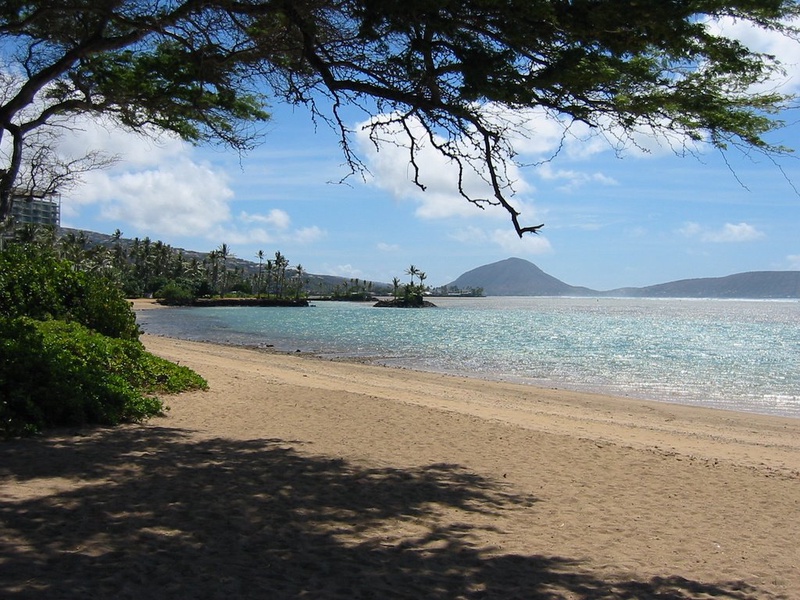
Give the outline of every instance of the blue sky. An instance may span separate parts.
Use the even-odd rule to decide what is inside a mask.
[[[86,174],[83,184],[62,195],[62,225],[109,233],[119,228],[126,237],[147,237],[192,250],[209,251],[226,242],[237,257],[254,260],[258,249],[271,256],[277,250],[310,272],[385,281],[401,277],[411,263],[426,272],[429,285],[446,284],[467,270],[512,256],[523,257],[564,282],[603,290],[697,277],[712,277],[753,270],[800,270],[800,157],[780,159],[780,168],[762,156],[745,157],[733,150],[726,158],[701,146],[694,156],[678,157],[665,143],[645,136],[638,140],[652,150],[648,155],[630,147],[620,158],[604,140],[576,131],[554,161],[516,173],[523,224],[546,223],[541,235],[517,238],[504,211],[483,211],[460,199],[453,188],[453,174],[437,156],[425,156],[422,176],[429,188],[424,194],[410,183],[408,163],[402,150],[388,146],[377,153],[356,135],[354,146],[371,171],[365,180],[356,174],[344,184],[335,183],[348,174],[335,132],[321,125],[315,129],[307,111],[275,104],[262,146],[243,157],[217,148],[193,147],[173,139],[154,141],[106,127],[84,126],[84,131],[63,142],[68,149],[101,148],[121,156],[114,168]],[[532,137],[519,143],[523,158],[533,161],[552,155],[559,138],[553,121],[531,113],[527,123]],[[776,140],[800,149],[800,110],[782,116],[792,125],[777,133]],[[796,55],[796,45],[759,35],[755,45],[788,57]],[[784,91],[800,90],[800,68],[787,58]]]

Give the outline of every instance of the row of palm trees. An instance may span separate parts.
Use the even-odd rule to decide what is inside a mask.
[[[299,299],[307,282],[305,268],[300,264],[295,265],[291,278],[288,277],[289,261],[280,251],[275,252],[274,259],[264,260],[265,255],[263,250],[259,250],[256,255],[258,262],[258,270],[254,282],[254,292],[257,298],[266,297],[284,298],[291,297]]]
[[[291,268],[288,258],[278,250],[271,258],[261,249],[255,256],[257,263],[238,260],[228,243],[223,243],[206,254],[185,253],[162,242],[144,238],[123,239],[120,229],[101,241],[91,239],[84,231],[69,231],[59,236],[53,227],[23,225],[15,230],[16,241],[47,247],[73,263],[76,269],[101,273],[117,282],[128,297],[159,296],[165,289],[184,298],[246,296],[269,299],[299,299],[308,293],[308,276],[301,263]],[[331,286],[320,281],[316,295],[335,299],[366,300],[385,290],[373,290],[373,282],[351,278]],[[425,285],[426,273],[412,264],[405,272],[411,279],[404,286],[396,276],[392,282],[392,297],[413,303],[420,302],[427,289]]]
[[[357,278],[344,279],[332,287],[321,282],[317,291],[320,297],[326,297],[335,300],[362,301],[370,300],[374,298],[375,290],[374,282]]]
[[[264,250],[257,252],[258,265],[256,269],[245,261],[237,261],[229,245],[224,243],[207,253],[189,256],[160,241],[152,241],[148,237],[124,240],[119,229],[108,239],[102,242],[94,242],[82,231],[71,231],[59,236],[55,228],[35,225],[23,225],[15,230],[14,241],[42,246],[71,261],[76,269],[104,274],[118,283],[128,298],[157,295],[166,288],[178,290],[193,297],[225,297],[232,294],[284,299],[289,298],[298,299],[304,292],[306,273],[301,264],[291,268],[289,261],[281,252],[275,252],[274,257],[266,260]]]

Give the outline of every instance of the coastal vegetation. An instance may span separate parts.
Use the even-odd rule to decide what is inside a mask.
[[[400,278],[394,277],[392,283],[392,300],[380,300],[374,305],[378,307],[416,308],[431,307],[435,306],[430,302],[425,300],[425,296],[429,294],[429,289],[423,284],[428,275],[413,264],[404,272],[411,277],[410,282],[401,286]],[[419,283],[415,283],[415,277],[418,279]]]
[[[139,340],[139,332],[130,303],[126,301],[117,282],[103,273],[81,268],[79,264],[59,256],[49,244],[11,242],[0,251],[0,436],[29,435],[50,427],[91,424],[114,425],[124,422],[140,421],[163,412],[165,407],[161,394],[208,387],[204,379],[189,369],[166,361],[147,352]]]
[[[224,243],[206,253],[185,251],[148,237],[125,239],[119,229],[110,236],[71,230],[59,234],[54,228],[27,224],[17,227],[13,232],[14,240],[48,249],[52,256],[69,260],[77,270],[101,275],[118,287],[126,298],[153,297],[167,305],[188,305],[200,298],[217,299],[252,298],[282,302],[304,299],[309,293],[309,278],[301,264],[291,267],[288,258],[279,251],[275,252],[274,258],[266,259],[263,249],[257,255],[258,263],[238,259],[228,244]]]

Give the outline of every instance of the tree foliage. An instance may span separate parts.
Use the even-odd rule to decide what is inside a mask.
[[[52,426],[95,424],[113,425],[125,421],[138,421],[163,412],[163,402],[155,394],[207,387],[206,382],[192,371],[149,354],[138,340],[139,332],[132,308],[112,281],[102,275],[78,270],[76,264],[57,257],[52,247],[45,244],[13,243],[0,251],[0,435],[30,434]]]
[[[40,321],[24,317],[10,318],[0,317],[0,435],[9,436],[31,434],[48,427],[93,424],[116,425],[122,422],[139,421],[163,413],[164,402],[154,394],[207,388],[206,381],[189,369],[169,362],[146,352],[141,344],[132,340],[123,340],[102,335],[79,324],[56,320]]]
[[[459,169],[458,193],[479,206],[500,205],[507,210],[519,235],[539,228],[521,223],[513,201],[513,185],[507,167],[515,161],[514,137],[531,134],[523,127],[531,109],[543,110],[566,127],[579,121],[626,143],[639,129],[675,133],[689,140],[706,139],[723,150],[735,144],[768,152],[785,150],[770,144],[765,135],[780,123],[773,118],[789,99],[762,86],[780,67],[773,57],[760,54],[721,33],[714,23],[728,17],[796,38],[792,21],[800,11],[796,0],[75,0],[15,0],[0,7],[0,46],[12,81],[0,99],[0,133],[10,138],[7,163],[0,174],[0,219],[8,215],[14,185],[24,171],[25,139],[44,126],[82,113],[103,114],[136,131],[165,130],[197,143],[216,139],[243,151],[256,141],[258,132],[249,125],[267,118],[266,105],[271,100],[309,105],[313,115],[337,127],[346,158],[354,171],[363,167],[351,148],[351,130],[342,110],[348,106],[360,108],[371,117],[366,126],[376,145],[398,133],[404,135],[415,183],[424,188],[418,167],[421,147],[433,146]],[[486,181],[488,194],[476,196],[463,182],[471,171]]]
[[[128,340],[138,340],[139,332],[132,309],[118,288],[108,278],[77,270],[74,263],[57,257],[48,247],[23,244],[11,244],[0,253],[0,316],[13,318],[24,316],[39,320],[58,320],[76,322],[103,335]]]
[[[289,260],[279,251],[264,265],[264,251],[259,251],[261,265],[237,258],[226,243],[207,253],[187,252],[150,237],[125,239],[119,230],[110,236],[75,230],[55,230],[48,226],[26,224],[15,228],[13,238],[8,238],[8,253],[0,252],[0,265],[6,272],[0,272],[0,315],[6,305],[18,305],[21,314],[75,320],[76,308],[72,305],[98,302],[93,298],[101,298],[106,308],[98,313],[108,320],[114,320],[135,336],[133,312],[123,298],[157,297],[163,304],[186,305],[198,298],[227,295],[254,296],[277,301],[296,300],[308,293],[310,282],[301,264],[289,268]],[[54,280],[54,270],[67,274],[56,278],[66,284],[58,288],[46,282]],[[324,285],[315,291],[323,294],[330,291],[331,285]],[[324,283],[317,280],[317,287]]]

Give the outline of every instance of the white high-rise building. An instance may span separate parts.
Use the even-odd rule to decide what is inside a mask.
[[[56,193],[49,193],[40,195],[15,195],[11,213],[15,224],[18,225],[25,224],[48,225],[58,228],[60,225],[60,195]]]

